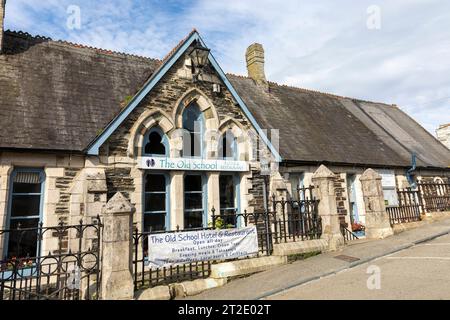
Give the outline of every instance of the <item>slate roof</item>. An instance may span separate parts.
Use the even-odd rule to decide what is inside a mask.
[[[270,82],[268,91],[247,77],[228,75],[228,77],[262,128],[271,129],[279,129],[280,139],[280,154],[285,161],[324,162],[350,164],[359,164],[383,166],[411,166],[411,152],[417,153],[417,166],[443,168],[450,167],[450,151],[416,122],[396,106],[359,100],[305,89],[280,85]]]
[[[161,61],[141,57],[51,40],[47,38],[33,37],[26,33],[6,32],[4,38],[5,54],[0,55],[0,148],[25,148],[72,151],[82,151],[120,110],[127,97],[135,94],[158,66]]]
[[[127,97],[134,95],[161,65],[162,61],[67,43],[15,32],[6,32],[5,39],[6,54],[0,55],[0,148],[10,148],[82,152],[121,110]],[[270,89],[267,93],[250,78],[231,75],[226,75],[262,128],[280,129],[280,153],[282,158],[289,161],[322,162],[387,166],[410,166],[410,155],[413,150],[418,153],[418,166],[444,168],[450,166],[450,151],[413,120],[398,108],[384,104],[369,102],[270,83]]]

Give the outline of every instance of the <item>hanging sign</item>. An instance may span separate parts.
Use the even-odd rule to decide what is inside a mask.
[[[151,170],[176,170],[199,171],[223,171],[244,172],[249,171],[249,164],[245,161],[222,160],[206,159],[175,158],[157,157],[142,157],[140,163],[140,168]]]
[[[255,226],[236,229],[204,230],[170,233],[152,234],[148,236],[148,266],[155,268],[201,261],[216,260],[226,260],[257,255],[258,249],[257,231]]]

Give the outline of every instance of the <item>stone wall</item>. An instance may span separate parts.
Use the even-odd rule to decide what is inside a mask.
[[[212,93],[212,82],[206,81],[201,81],[194,85],[189,74],[185,75],[185,62],[182,56],[143,100],[137,108],[133,111],[116,131],[111,136],[100,149],[100,155],[107,156],[112,155],[126,157],[127,153],[128,142],[130,138],[131,130],[141,114],[148,110],[160,110],[171,116],[174,112],[174,109],[178,107],[179,99],[192,88],[197,88],[204,93],[214,106],[221,122],[228,117],[238,121],[245,129],[250,129],[250,124],[230,93],[215,73],[211,69],[203,71],[214,79],[214,82],[221,83],[221,94]]]
[[[108,190],[108,200],[117,192],[121,192],[136,208],[136,214],[142,212],[141,198],[142,194],[142,189],[138,184],[143,182],[138,173],[132,173],[137,169],[136,153],[130,155],[130,139],[134,139],[136,134],[136,125],[146,113],[154,111],[162,112],[178,129],[177,118],[177,110],[180,104],[180,100],[192,89],[196,89],[205,96],[214,107],[210,110],[205,111],[205,118],[218,116],[219,126],[231,119],[244,130],[252,130],[250,123],[222,81],[211,67],[204,68],[202,76],[204,81],[193,83],[190,68],[186,67],[185,57],[182,56],[151,91],[100,148],[100,160],[105,169],[106,179]],[[255,170],[250,181],[248,190],[240,190],[241,194],[249,194],[249,205],[259,205],[262,209],[262,188],[261,179]],[[212,90],[213,83],[221,83],[221,92],[215,94]],[[172,130],[166,133],[172,144],[176,142],[171,138]],[[247,155],[242,160],[250,160],[251,156]],[[173,145],[171,146],[171,156],[173,156]],[[140,217],[134,217],[139,221]],[[250,147],[253,152],[254,147]]]
[[[249,212],[252,210],[255,212],[264,212],[264,204],[263,199],[264,195],[263,191],[264,177],[260,174],[260,170],[251,170],[251,177],[247,179],[249,180],[251,186],[248,190],[248,192],[251,196],[248,202],[249,208],[242,208]]]
[[[56,204],[54,213],[58,218],[59,221],[63,221],[64,223],[68,223],[68,218],[70,214],[70,188],[76,176],[80,171],[82,169],[76,168],[64,168],[64,177],[57,177],[55,183],[55,188],[59,190],[59,200]]]
[[[336,199],[337,212],[339,217],[340,224],[348,227],[348,223],[346,218],[347,214],[348,213],[346,204],[347,198],[347,191],[345,175],[344,173],[342,178],[342,175],[336,174],[336,178],[335,179],[334,184]]]
[[[131,193],[135,191],[134,180],[131,175],[131,168],[106,168],[105,170],[106,178],[106,182],[108,190],[107,195],[107,200],[111,199],[117,192],[121,192],[129,201]]]

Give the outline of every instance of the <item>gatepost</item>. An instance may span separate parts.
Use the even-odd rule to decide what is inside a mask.
[[[386,210],[381,180],[383,179],[375,170],[368,168],[360,178],[365,206],[366,216],[365,218],[366,222],[365,230],[366,238],[371,239],[381,239],[393,235],[393,231]]]
[[[135,210],[134,206],[119,192],[112,197],[103,209],[103,223],[104,227],[103,231],[102,264],[101,298],[105,300],[126,300],[133,299],[134,293],[134,289],[132,271],[132,228],[133,224],[132,217]]]
[[[335,180],[335,176],[333,172],[328,169],[325,165],[321,165],[313,175],[312,180],[315,193],[319,201],[318,206],[318,212],[322,220],[322,238],[328,240],[329,250],[331,251],[335,251],[344,245],[344,239],[340,227],[339,216],[337,210],[335,188],[334,184]]]

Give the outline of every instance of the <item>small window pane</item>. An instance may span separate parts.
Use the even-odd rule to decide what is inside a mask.
[[[190,213],[185,213],[184,220],[184,227],[185,229],[196,228],[200,228],[203,226],[203,222],[202,218],[203,214],[202,212],[188,212]]]
[[[145,214],[144,217],[144,232],[155,231],[160,231],[165,230],[165,221],[166,215],[164,214]]]
[[[162,142],[162,138],[160,134],[157,132],[151,132],[149,136],[149,142],[146,144],[144,153],[149,154],[160,155],[164,155],[166,154],[166,150],[165,146]]]
[[[201,113],[199,109],[196,105],[192,105],[188,107],[184,110],[183,117],[183,128],[191,132],[196,131],[196,121],[197,123],[197,127],[202,125],[201,120]]]
[[[164,175],[150,175],[150,174],[146,176],[145,192],[160,191],[165,191],[166,189],[166,179]]]
[[[202,209],[203,207],[203,205],[202,201],[203,195],[202,193],[186,193],[185,196],[185,209]]]
[[[189,132],[189,138],[184,134],[183,145],[183,156],[190,156],[201,157],[202,153],[202,143],[204,128],[204,121],[203,116],[200,110],[196,104],[192,104],[186,108],[183,114],[183,128]]]
[[[219,179],[220,200],[220,204],[221,208],[234,208],[235,206],[235,186],[233,180],[233,176],[229,175],[221,175]]]
[[[202,154],[201,150],[202,148],[202,137],[201,133],[191,133],[191,156],[200,157]]]
[[[37,252],[37,229],[22,231],[18,230],[16,231],[12,231],[9,233],[8,250],[8,258],[16,257],[20,258],[29,257],[35,257]],[[15,230],[19,228],[21,229],[30,228],[38,228],[39,219],[15,219],[10,221],[10,229]]]
[[[185,191],[202,191],[202,177],[199,175],[187,175],[185,178],[184,185]]]
[[[166,209],[166,197],[165,193],[159,194],[160,193],[156,194],[146,194],[145,197],[145,210],[146,212],[153,211],[165,211]]]
[[[22,183],[14,182],[13,187],[13,193],[41,193],[41,184],[39,183]]]
[[[11,215],[12,217],[27,216],[39,216],[40,212],[40,203],[41,195],[12,195]]]
[[[224,159],[235,159],[236,155],[236,144],[235,137],[228,131],[223,135],[219,150],[219,156]]]

